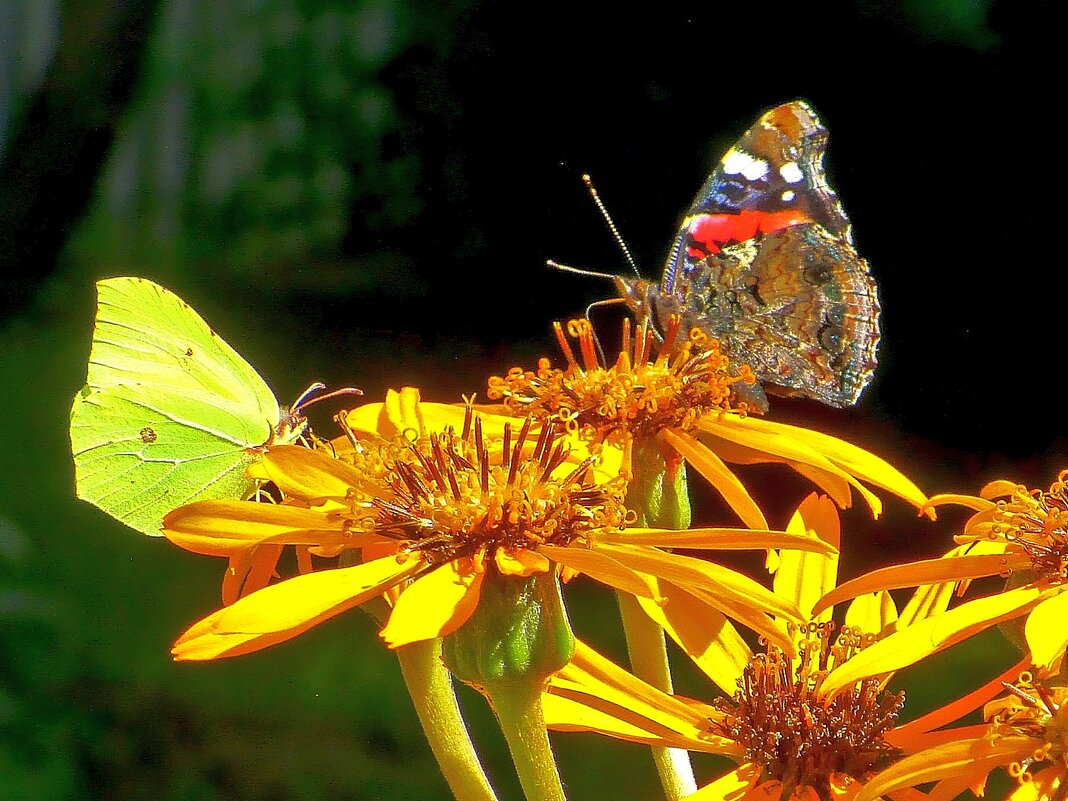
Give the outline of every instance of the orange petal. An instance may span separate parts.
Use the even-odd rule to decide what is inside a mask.
[[[494,560],[498,568],[503,575],[526,577],[538,572],[548,572],[550,565],[549,559],[543,555],[524,548],[518,548],[513,552],[509,553],[503,548],[496,548]]]
[[[456,561],[445,563],[421,576],[400,593],[387,623],[379,635],[392,648],[420,641],[438,638],[454,631],[467,621],[477,605],[485,572],[460,572]]]
[[[348,568],[329,570],[298,576],[260,590],[194,624],[176,642],[171,652],[176,660],[206,660],[248,653],[291,639],[321,622],[356,606],[425,569],[425,563],[415,558],[402,564],[391,557]]]
[[[183,506],[167,514],[163,522],[163,533],[170,541],[187,550],[207,555],[229,556],[262,542],[274,542],[286,544],[314,544],[343,541],[342,523],[339,518],[316,511],[293,506],[241,501],[206,500]]]
[[[716,489],[747,526],[754,529],[768,529],[768,524],[762,512],[739,479],[711,449],[686,433],[663,428],[658,437],[674,449],[703,477]]]
[[[994,504],[990,501],[982,498],[967,495],[946,493],[932,496],[927,502],[926,506],[931,507],[936,507],[944,505],[958,505],[967,507],[977,511],[982,511],[993,508]]]
[[[905,757],[869,780],[854,801],[871,801],[896,789],[915,786],[930,781],[960,778],[971,782],[984,777],[993,769],[1026,757],[1040,744],[1034,739],[1017,736],[1006,736],[992,742],[985,738],[955,741]]]
[[[237,556],[231,557],[229,566],[224,576],[222,587],[222,599],[225,606],[235,602],[241,597],[266,587],[276,575],[277,563],[283,550],[283,545],[256,545]]]

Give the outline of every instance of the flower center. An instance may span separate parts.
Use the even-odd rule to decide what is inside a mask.
[[[767,653],[754,655],[739,681],[739,689],[730,700],[720,698],[716,706],[726,714],[721,722],[712,724],[718,734],[730,737],[744,747],[747,761],[763,766],[765,777],[783,782],[782,798],[788,798],[797,787],[812,787],[822,799],[832,798],[831,783],[841,784],[842,776],[855,777],[866,775],[895,750],[883,739],[886,732],[893,726],[904,701],[904,694],[881,691],[879,679],[868,678],[828,700],[816,696],[823,679],[830,671],[875,639],[847,626],[833,639],[834,623],[815,623],[800,627],[799,657],[794,661],[775,646],[767,646]]]
[[[1007,771],[1023,785],[1033,781],[1031,770],[1034,765],[1050,761],[1068,768],[1068,688],[1036,682],[1031,672],[1023,672],[1015,685],[1006,685],[1011,695],[987,705],[986,715],[990,724],[989,736],[993,738],[1000,736],[1023,735],[1042,743],[1028,759],[1010,764]]]
[[[514,440],[510,424],[504,426],[503,443],[495,459],[485,443],[481,423],[469,410],[462,434],[448,430],[408,445],[407,458],[398,458],[385,481],[390,491],[372,499],[370,504],[378,513],[364,524],[370,530],[405,542],[405,551],[418,551],[434,563],[493,552],[497,549],[531,549],[543,544],[566,546],[608,528],[622,528],[629,518],[623,502],[626,484],[620,479],[597,485],[590,479],[593,457],[584,460],[559,479],[553,475],[569,458],[569,449],[559,435],[563,427],[551,422],[542,427],[530,448],[531,417],[525,420]]]
[[[629,319],[624,319],[620,354],[612,366],[603,366],[599,360],[592,327],[587,319],[569,321],[566,332],[577,342],[582,361],[580,365],[560,323],[553,326],[568,366],[564,369],[553,368],[547,358],[540,359],[536,371],[513,368],[506,376],[489,379],[489,398],[503,401],[517,412],[542,414],[563,421],[570,431],[577,431],[591,441],[620,445],[630,437],[653,434],[666,427],[692,429],[699,418],[711,411],[730,409],[731,386],[737,382],[756,383],[750,367],[733,368],[716,341],[695,328],[684,341],[678,343],[682,320],[675,315],[665,331],[662,343],[657,347],[655,333],[646,323],[640,326],[632,339]]]
[[[1028,492],[1022,486],[1007,500],[999,501],[993,527],[993,534],[1019,546],[1031,559],[1033,571],[1054,582],[1068,582],[1068,470],[1062,471],[1047,493],[1037,490]]]

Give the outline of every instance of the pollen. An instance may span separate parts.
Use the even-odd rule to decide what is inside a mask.
[[[782,782],[782,798],[789,798],[795,789],[811,787],[822,801],[829,801],[845,777],[858,778],[867,775],[895,752],[883,737],[894,726],[905,695],[886,692],[877,678],[868,678],[828,700],[818,697],[819,686],[829,672],[875,639],[852,627],[845,627],[835,636],[835,623],[811,623],[799,628],[798,657],[793,659],[772,645],[752,658],[738,681],[739,688],[731,699],[719,699],[717,706],[724,718],[712,724],[712,734],[729,737],[744,747],[746,761],[763,766],[764,779]]]
[[[625,482],[621,479],[596,484],[592,478],[593,456],[566,470],[570,450],[563,437],[563,425],[549,421],[532,434],[534,419],[528,416],[516,432],[506,423],[501,446],[490,451],[480,421],[469,407],[462,433],[447,430],[407,444],[384,479],[386,490],[368,503],[374,514],[365,519],[364,528],[400,541],[406,552],[417,552],[433,564],[468,557],[476,566],[489,556],[499,563],[530,565],[532,561],[518,553],[544,544],[564,546],[589,544],[601,531],[622,529],[632,517],[624,507]]]
[[[1047,763],[1060,766],[1062,771],[1068,769],[1068,688],[1037,681],[1030,672],[1023,672],[1015,684],[1006,684],[1009,695],[986,705],[985,715],[990,725],[987,736],[993,739],[1005,736],[1023,736],[1033,739],[1038,745],[1029,758],[1008,765],[1008,773],[1022,785],[1033,781],[1033,768],[1038,767],[1045,768]]]
[[[1018,487],[1011,496],[998,502],[990,535],[992,539],[1000,539],[1017,546],[1029,556],[1036,574],[1054,582],[1062,583],[1068,580],[1068,470],[1064,470],[1047,492],[1037,490],[1029,491],[1023,486]]]
[[[681,339],[681,318],[673,316],[660,342],[648,324],[640,324],[632,337],[630,319],[623,320],[620,352],[614,363],[607,367],[598,356],[598,346],[588,319],[570,320],[565,331],[559,322],[553,326],[567,365],[556,369],[546,357],[539,360],[536,371],[514,367],[506,376],[489,379],[489,399],[502,401],[516,413],[542,415],[561,421],[570,433],[577,433],[589,442],[625,445],[629,438],[652,435],[665,428],[692,430],[703,415],[731,410],[731,387],[738,382],[755,383],[755,376],[749,366],[734,367],[720,349],[718,341],[696,328]],[[569,339],[577,343],[577,357]],[[746,411],[743,403],[736,410]]]

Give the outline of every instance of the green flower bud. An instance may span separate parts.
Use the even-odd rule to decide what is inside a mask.
[[[538,572],[528,577],[503,575],[492,565],[487,569],[476,610],[461,628],[443,638],[442,656],[447,667],[459,679],[475,686],[493,688],[542,682],[569,662],[574,652],[574,637],[564,605],[557,576],[552,572]]]
[[[633,477],[629,485],[625,505],[638,515],[636,525],[674,530],[683,530],[689,527],[691,520],[691,509],[686,477],[686,466],[681,456],[673,452],[666,456],[658,443],[650,437],[641,437],[634,441],[632,460]]]

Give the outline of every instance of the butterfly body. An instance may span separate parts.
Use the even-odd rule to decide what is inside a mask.
[[[837,407],[852,405],[870,381],[876,362],[880,308],[867,263],[854,249],[849,221],[824,176],[821,164],[828,134],[807,104],[797,101],[770,110],[726,153],[698,193],[675,238],[660,283],[617,277],[617,289],[639,317],[655,319],[662,327],[670,316],[678,313],[687,327],[697,326],[719,340],[725,352],[738,363],[749,363],[761,384],[780,395],[800,395]],[[754,386],[746,400],[762,409],[768,405],[761,389]]]
[[[297,441],[305,425],[304,418],[282,410],[269,387],[248,363],[217,335],[192,308],[167,289],[141,278],[115,278],[98,282],[98,308],[86,384],[73,400],[70,431],[78,496],[144,534],[159,535],[162,518],[168,511],[195,500],[248,497],[257,486],[246,472],[265,445]]]

